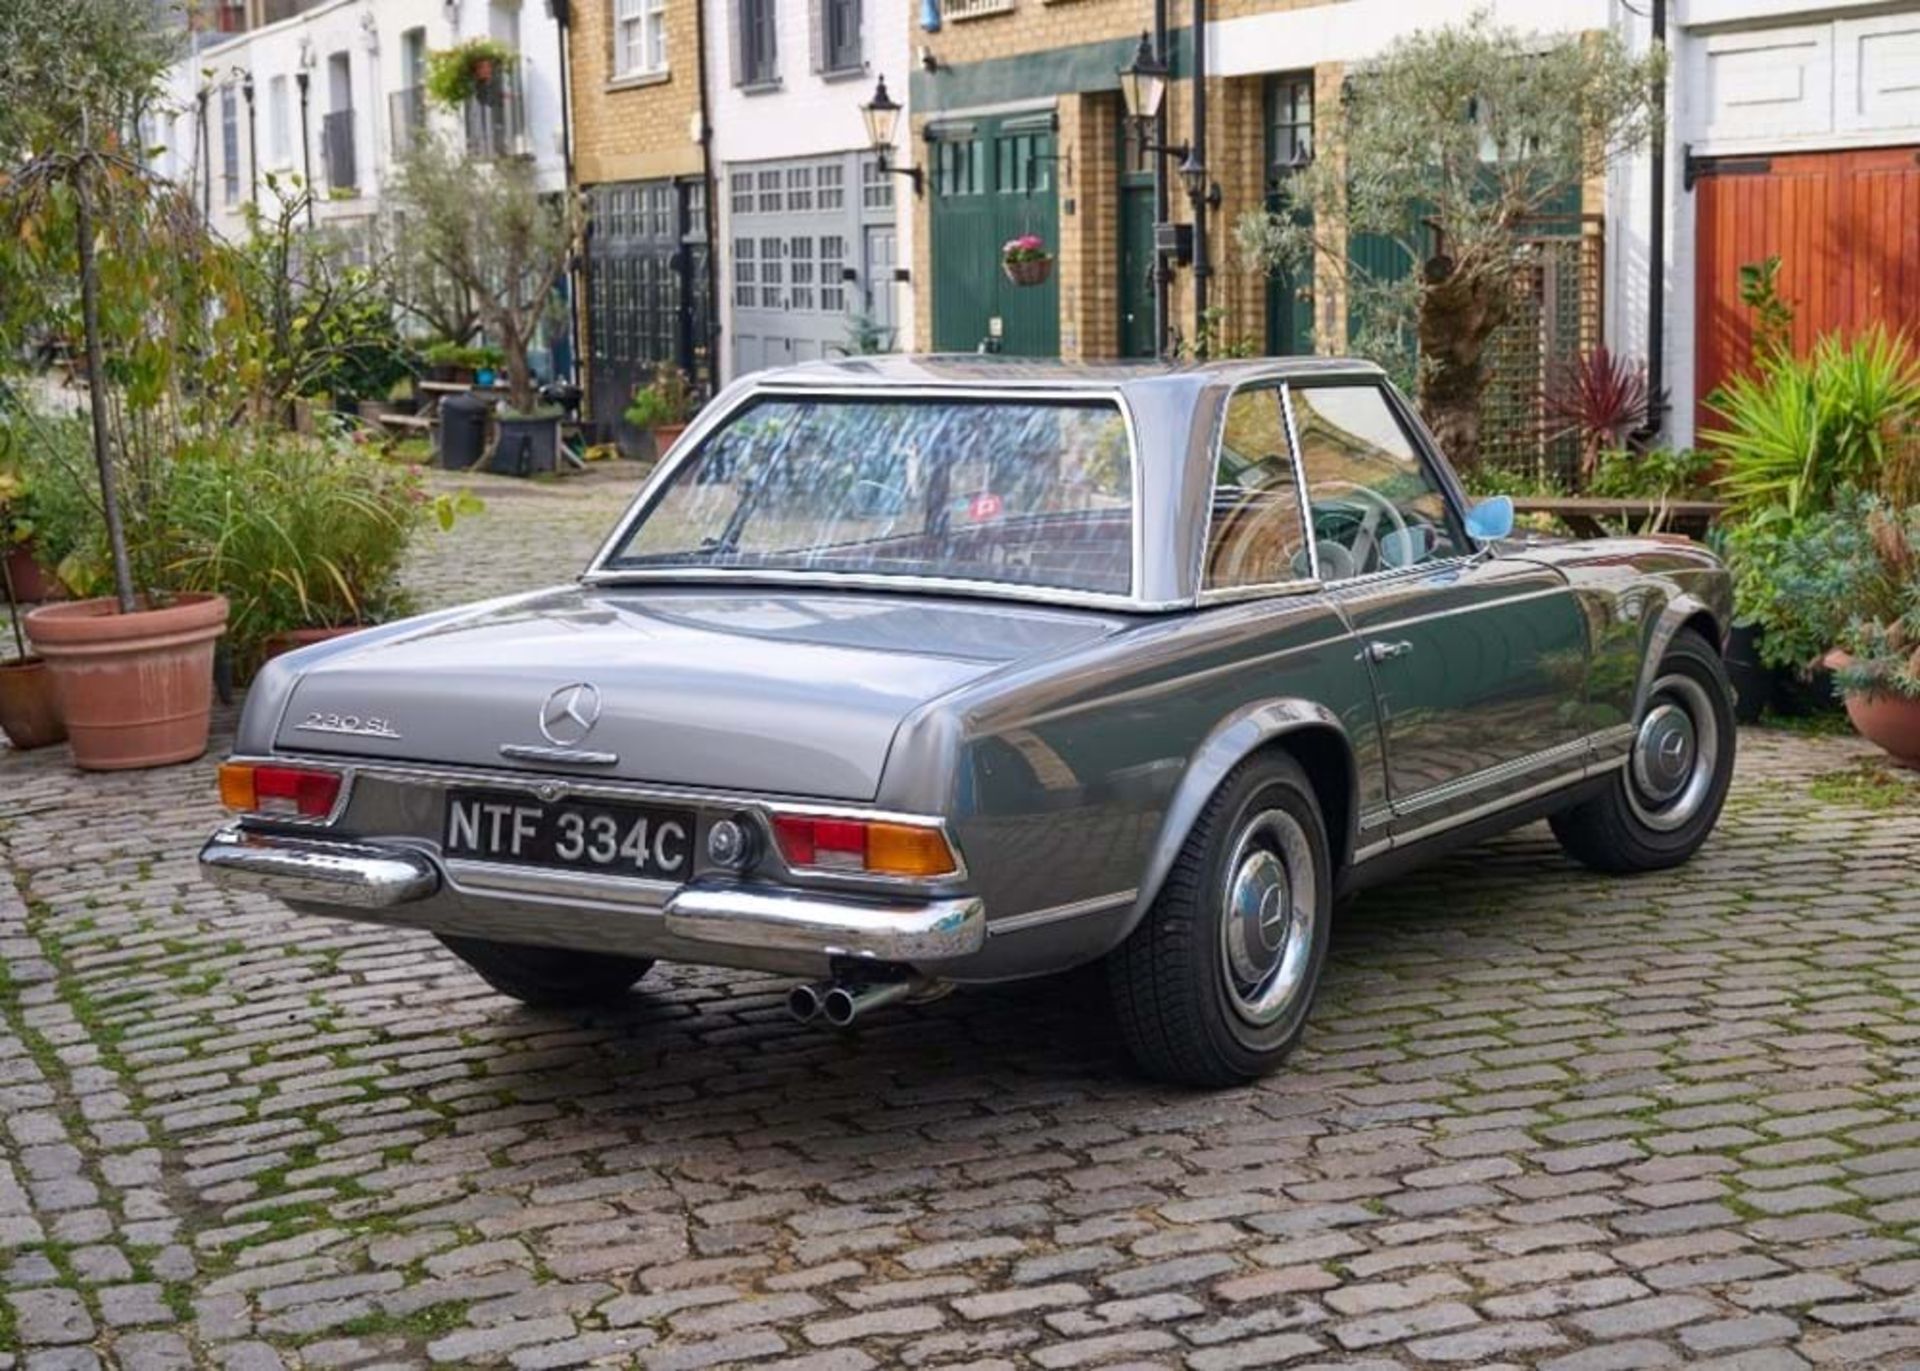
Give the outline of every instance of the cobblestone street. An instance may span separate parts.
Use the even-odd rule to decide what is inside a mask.
[[[1657,878],[1610,880],[1574,868],[1539,825],[1373,893],[1338,915],[1326,982],[1304,1044],[1285,1071],[1250,1089],[1195,1095],[1145,1085],[1125,1062],[1096,974],[885,1010],[846,1036],[789,1021],[781,980],[663,966],[617,1012],[535,1013],[493,993],[428,936],[291,918],[270,900],[220,894],[196,879],[196,847],[219,820],[213,774],[233,720],[222,710],[212,753],[197,765],[82,777],[58,749],[0,760],[0,1368],[296,1368],[448,1365],[861,1368],[881,1366],[1526,1367],[1596,1371],[1689,1363],[1755,1371],[1810,1366],[1920,1367],[1920,801],[1873,811],[1815,797],[1808,783],[1868,754],[1858,741],[1749,730],[1720,833],[1689,868]],[[559,486],[480,481],[489,509],[423,544],[410,578],[429,606],[560,581],[580,568],[633,488],[630,468]]]

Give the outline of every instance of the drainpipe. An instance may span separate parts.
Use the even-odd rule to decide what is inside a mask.
[[[1165,257],[1155,248],[1152,267],[1155,353],[1156,359],[1166,356],[1169,326],[1169,295],[1170,275]],[[1157,153],[1150,156],[1153,174],[1154,220],[1156,225],[1170,220],[1169,184],[1165,156]],[[1162,61],[1166,60],[1168,40],[1168,0],[1153,0],[1153,51]],[[1155,119],[1152,141],[1159,147],[1167,146],[1168,124],[1166,104],[1164,98]]]
[[[1650,148],[1650,197],[1649,214],[1647,365],[1649,381],[1644,433],[1649,440],[1661,431],[1668,406],[1664,381],[1667,162],[1666,141],[1667,90],[1665,78],[1655,88],[1652,103],[1656,129]],[[1665,48],[1667,33],[1667,0],[1652,0],[1651,41],[1653,48]]]
[[[247,111],[248,130],[249,186],[250,201],[258,204],[257,126],[255,98],[257,89],[250,69],[243,78],[242,89]]]
[[[575,188],[575,179],[570,114],[572,73],[569,58],[570,10],[569,0],[550,0],[550,11],[556,23],[564,194],[573,196]],[[581,287],[580,253],[571,253],[567,269],[568,301],[573,330],[569,350],[570,366],[568,382],[577,389],[581,386],[581,357],[583,294]]]
[[[209,89],[203,85],[196,97],[201,169],[203,182],[203,221],[211,224],[211,165],[210,132],[208,115]]]
[[[715,236],[719,215],[716,178],[713,165],[711,107],[707,58],[707,24],[705,0],[695,4],[696,33],[699,73],[698,87],[702,170],[705,186],[706,209],[707,263],[705,300],[709,379],[714,391],[719,389],[721,345],[718,302],[719,256]]]
[[[1203,166],[1207,163],[1207,118],[1208,114],[1206,44],[1206,0],[1193,0],[1192,22],[1193,38],[1193,102],[1192,157]],[[1209,279],[1212,273],[1208,237],[1209,195],[1205,184],[1193,198],[1194,221],[1193,232],[1195,319],[1195,344],[1205,337]]]

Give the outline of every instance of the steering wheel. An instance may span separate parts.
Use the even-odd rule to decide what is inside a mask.
[[[1377,535],[1382,511],[1406,546],[1413,547],[1413,539],[1403,516],[1391,500],[1372,488],[1350,481],[1331,479],[1314,483],[1308,490],[1309,499],[1317,512],[1319,498],[1323,492],[1336,495],[1355,494],[1373,507],[1363,518],[1353,537],[1345,546],[1354,559],[1357,571],[1364,571],[1372,554],[1381,547],[1382,541]]]

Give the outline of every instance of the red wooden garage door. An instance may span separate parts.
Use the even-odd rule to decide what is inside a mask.
[[[1703,400],[1724,378],[1746,367],[1750,356],[1752,316],[1739,300],[1738,268],[1778,254],[1781,294],[1795,308],[1794,345],[1803,354],[1818,337],[1836,330],[1851,332],[1876,321],[1920,334],[1920,149],[1905,147],[1709,161],[1700,165],[1696,184],[1697,250],[1696,396]],[[1710,428],[1718,422],[1701,404],[1695,423]]]

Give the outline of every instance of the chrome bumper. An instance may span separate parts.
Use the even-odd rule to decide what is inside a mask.
[[[283,898],[370,910],[388,908],[432,896],[442,884],[439,872],[427,856],[404,849],[250,832],[233,825],[217,831],[203,846],[199,859],[202,872],[226,888],[260,891]]]
[[[909,963],[954,958],[978,951],[986,939],[984,907],[977,898],[960,898],[913,904],[868,904],[807,894],[757,891],[739,887],[686,887],[671,898],[664,913],[668,932],[693,941]]]
[[[430,855],[412,848],[336,841],[302,835],[259,833],[230,824],[209,838],[200,855],[201,870],[219,886],[267,893],[298,904],[338,907],[342,913],[393,911],[384,921],[451,933],[483,935],[465,912],[473,903],[532,899],[547,907],[528,941],[598,947],[608,932],[597,909],[564,910],[569,896],[582,897],[563,872],[545,890],[537,868],[515,868],[516,888],[487,890],[445,874]],[[757,953],[787,953],[909,963],[953,959],[979,951],[986,941],[985,909],[977,898],[877,902],[816,893],[715,884],[685,886],[667,897],[663,907],[630,909],[641,920],[658,919],[657,930],[670,941]],[[460,898],[400,912],[395,909],[443,894]],[[631,933],[645,939],[644,929],[628,924]],[[570,921],[580,924],[574,936],[567,933]],[[599,904],[605,894],[585,898]]]

